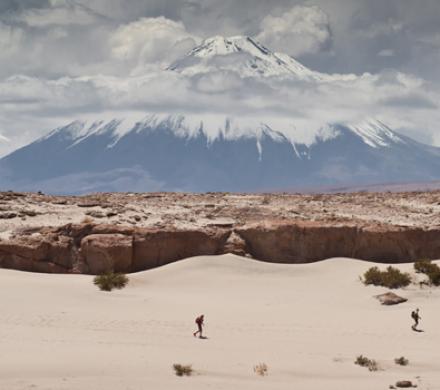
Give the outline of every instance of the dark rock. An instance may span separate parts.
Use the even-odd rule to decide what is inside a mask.
[[[392,292],[389,292],[375,296],[381,303],[383,305],[394,305],[402,303],[407,302],[407,299],[399,296],[396,294]]]
[[[418,386],[416,385],[412,385],[414,384],[410,381],[406,380],[404,380],[396,382],[396,387],[399,388],[414,388]]]

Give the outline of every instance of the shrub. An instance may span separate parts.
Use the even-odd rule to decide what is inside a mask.
[[[395,364],[403,366],[407,366],[409,364],[409,360],[402,356],[403,357],[395,358],[394,360]]]
[[[414,270],[418,273],[428,274],[429,273],[437,266],[431,262],[432,261],[425,259],[421,259],[423,260],[419,260],[414,263]]]
[[[437,264],[433,263],[429,260],[421,260],[414,263],[414,268],[416,272],[422,273],[428,276],[430,284],[436,286],[440,286],[440,268]]]
[[[378,371],[379,367],[376,361],[363,356],[364,355],[361,355],[356,358],[355,363],[356,364],[363,367],[367,367],[369,371]]]
[[[254,372],[258,375],[262,376],[266,376],[268,373],[268,366],[264,363],[260,363],[254,366]]]
[[[187,376],[191,376],[193,372],[192,366],[190,365],[174,364],[173,367],[176,375],[178,376],[182,376],[186,375]]]
[[[380,286],[387,287],[393,289],[408,286],[411,282],[411,276],[407,273],[402,273],[399,269],[389,266],[385,271],[381,271],[378,267],[373,267],[367,270],[364,274],[363,283],[367,285],[371,284],[376,286]]]
[[[363,280],[364,284],[368,285],[372,284],[373,285],[381,285],[382,281],[382,273],[379,269],[378,267],[373,267],[369,269],[364,273],[364,278]]]
[[[103,274],[99,275],[94,278],[94,284],[98,286],[102,291],[110,291],[115,288],[120,289],[124,288],[127,284],[129,280],[125,274],[119,273],[110,272]]]

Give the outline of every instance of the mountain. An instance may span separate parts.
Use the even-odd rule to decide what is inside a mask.
[[[48,135],[0,160],[0,189],[40,190],[52,193],[82,193],[98,191],[244,191],[284,190],[391,182],[428,181],[440,178],[440,149],[424,145],[396,133],[380,122],[371,121],[355,125],[330,125],[318,130],[312,143],[297,142],[265,124],[243,128],[238,120],[226,119],[220,128],[215,120],[197,123],[197,117],[150,115],[132,124],[120,120],[102,121],[91,123],[77,121],[53,131]]]
[[[297,130],[295,118],[233,115],[227,112],[214,114],[204,112],[175,114],[166,113],[145,115],[141,118],[129,116],[120,118],[102,119],[98,113],[93,121],[78,120],[58,128],[36,141],[0,159],[0,190],[12,189],[26,191],[40,190],[51,193],[83,193],[99,191],[257,191],[294,190],[360,186],[387,183],[402,183],[440,180],[440,149],[422,144],[395,132],[380,121],[370,120],[358,123],[332,123],[317,129]],[[165,72],[177,72],[185,79],[218,72],[233,72],[244,78],[278,82],[290,78],[300,81],[301,88],[315,87],[351,76],[331,76],[312,71],[287,55],[273,52],[250,37],[215,37],[206,40],[181,59],[169,66]]]
[[[237,73],[244,77],[266,77],[279,76],[296,77],[302,79],[322,79],[324,75],[313,71],[304,66],[291,57],[285,54],[272,52],[254,39],[250,37],[238,36],[226,38],[219,36],[208,39],[188,53],[185,57],[177,61],[167,68],[169,70],[176,71],[189,76],[217,71],[232,71]]]

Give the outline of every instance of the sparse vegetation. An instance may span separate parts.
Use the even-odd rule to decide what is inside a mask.
[[[367,270],[364,274],[363,280],[362,280],[365,285],[371,285],[387,287],[393,289],[408,286],[411,282],[411,276],[407,273],[402,273],[399,269],[389,266],[385,271],[381,271],[378,267],[373,267]]]
[[[254,371],[257,375],[264,376],[268,375],[268,366],[264,363],[260,363],[254,366]]]
[[[176,375],[179,376],[191,376],[193,372],[192,365],[186,365],[178,364],[174,364],[173,367],[174,370]]]
[[[368,358],[362,355],[361,355],[356,358],[355,363],[357,365],[368,368],[369,371],[378,371],[379,369],[379,367],[376,361]]]
[[[416,272],[425,274],[428,278],[430,284],[436,286],[440,286],[440,267],[436,264],[429,260],[421,260],[414,263],[414,268]]]
[[[409,364],[409,360],[402,356],[403,357],[395,358],[394,360],[395,364],[403,366],[407,366]]]
[[[109,272],[104,274],[98,275],[94,278],[94,284],[99,287],[103,291],[110,291],[114,289],[121,289],[125,287],[129,281],[128,277],[124,274],[120,273]]]

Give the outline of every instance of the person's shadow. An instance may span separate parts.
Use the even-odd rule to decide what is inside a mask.
[[[199,336],[199,339],[205,340],[209,338],[205,336]]]
[[[419,333],[424,332],[424,330],[418,329],[414,326],[412,326],[411,329],[416,332],[421,332]]]

